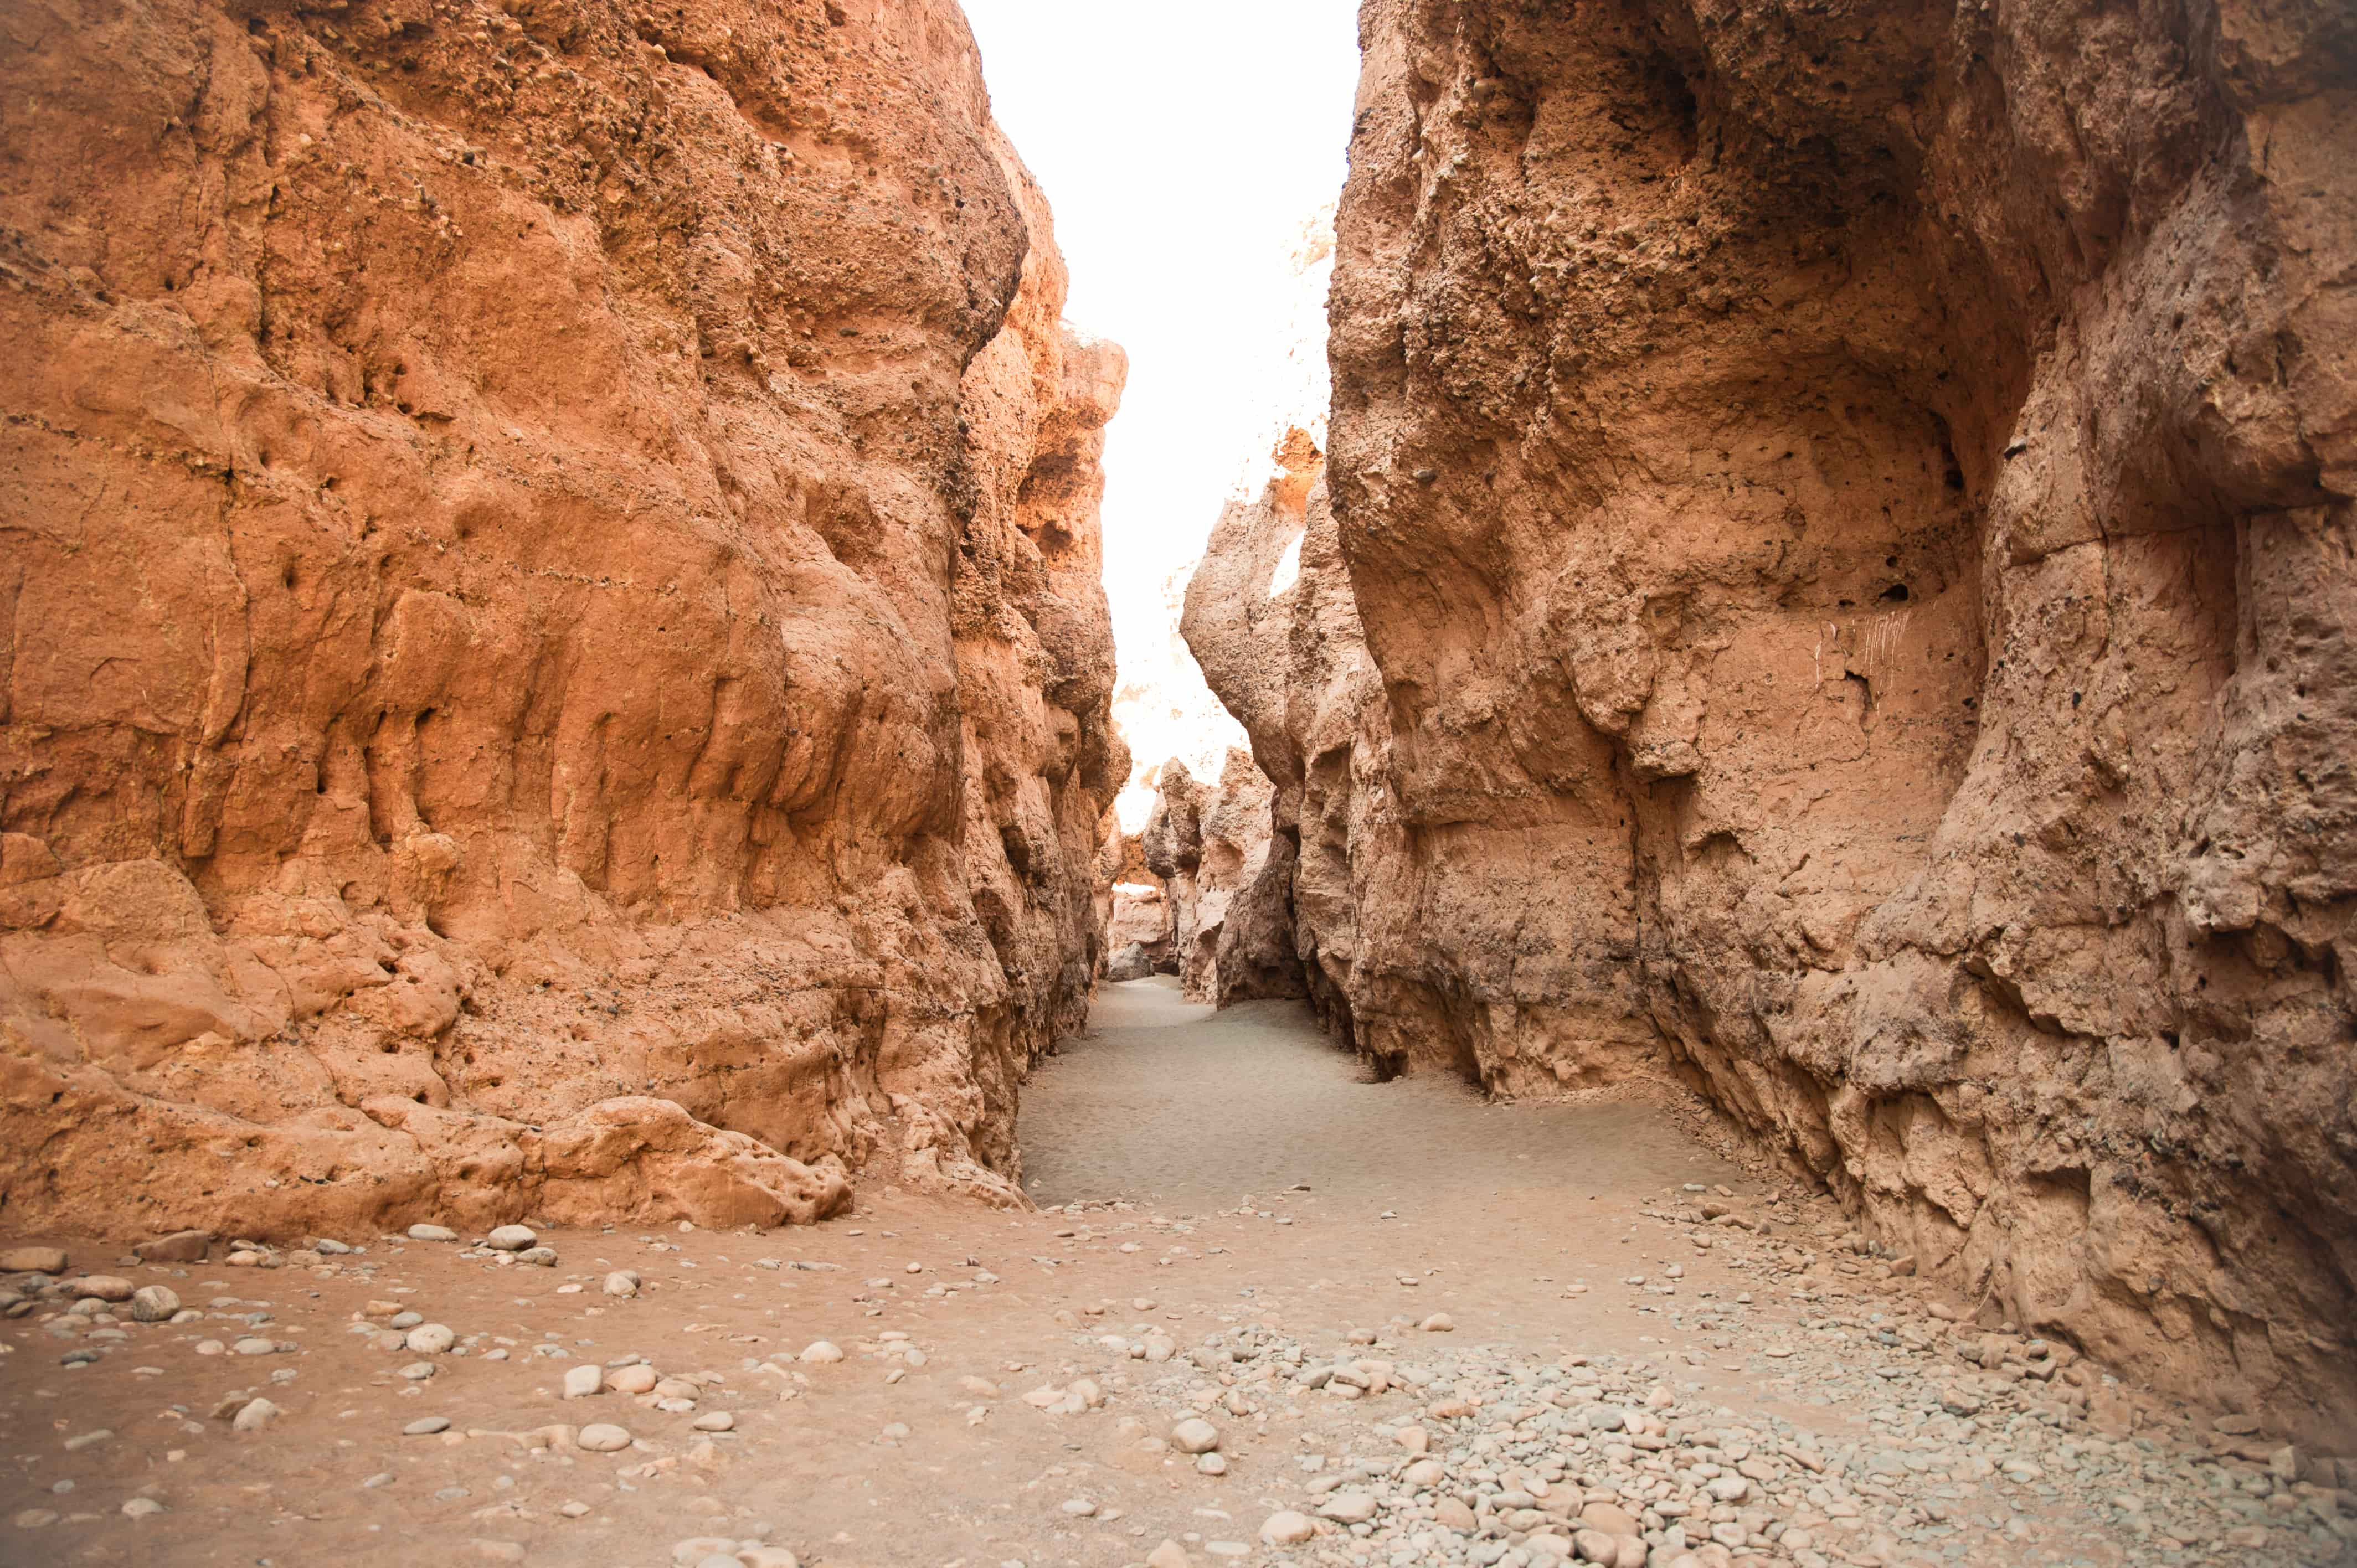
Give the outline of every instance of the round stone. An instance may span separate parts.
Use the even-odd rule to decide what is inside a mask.
[[[409,1436],[431,1435],[446,1432],[450,1428],[451,1423],[447,1417],[429,1416],[410,1422],[404,1428],[404,1434]]]
[[[1210,1422],[1198,1417],[1181,1421],[1172,1428],[1169,1438],[1172,1445],[1187,1455],[1200,1455],[1215,1451],[1221,1444],[1221,1434]]]
[[[533,1246],[537,1240],[535,1232],[522,1225],[507,1225],[493,1229],[486,1238],[484,1244],[493,1249],[507,1251],[520,1251]]]
[[[167,1286],[152,1284],[139,1288],[130,1298],[131,1315],[135,1321],[148,1323],[168,1321],[180,1308],[180,1298]]]
[[[404,1341],[408,1349],[422,1354],[437,1354],[449,1350],[457,1341],[455,1332],[445,1325],[427,1323],[410,1329]]]
[[[593,1452],[615,1452],[628,1447],[631,1441],[630,1434],[622,1427],[608,1423],[592,1423],[582,1428],[575,1440],[580,1448]]]
[[[642,1364],[616,1369],[605,1376],[606,1386],[619,1392],[629,1394],[643,1394],[652,1391],[660,1380],[654,1368]]]

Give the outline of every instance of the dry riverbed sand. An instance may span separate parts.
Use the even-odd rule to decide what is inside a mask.
[[[2234,1421],[2200,1421],[2119,1385],[2064,1347],[1970,1322],[1850,1234],[1836,1210],[1734,1152],[1669,1091],[1559,1104],[1490,1104],[1447,1082],[1369,1083],[1288,1004],[1255,1004],[1215,1016],[1153,980],[1104,989],[1094,1030],[1034,1075],[1022,1124],[1036,1213],[1003,1213],[871,1189],[849,1218],[768,1235],[651,1229],[321,1239],[353,1251],[211,1248],[204,1262],[136,1262],[121,1246],[27,1237],[68,1257],[0,1256],[12,1302],[0,1324],[0,1562],[378,1565],[472,1561],[741,1568],[1261,1563],[1373,1564],[2079,1564],[2357,1563],[2357,1472]]]

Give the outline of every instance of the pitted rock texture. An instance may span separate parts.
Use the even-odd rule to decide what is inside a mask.
[[[1332,564],[1354,602],[1374,692],[1345,724],[1322,698],[1359,656],[1342,634],[1274,694],[1224,677],[1304,840],[1296,920],[1361,1045],[1401,1067],[1445,1062],[1508,1090],[1671,1068],[1860,1209],[1869,1234],[1990,1316],[2061,1336],[2160,1383],[2343,1442],[2357,1429],[2357,1086],[2348,975],[2357,952],[2357,660],[2352,496],[2357,494],[2357,15],[2344,7],[1688,4],[1535,7],[1471,0],[1372,0],[1333,299]],[[1317,769],[1354,783],[1340,818],[1349,874],[1314,866],[1338,786],[1310,800]]]
[[[1128,766],[1108,722],[1112,651],[1097,568],[1097,452],[1125,371],[1120,350],[1070,336],[1046,205],[991,122],[974,44],[948,0],[671,8],[364,0],[330,8],[130,0],[13,9],[0,67],[0,291],[5,664],[0,720],[0,1209],[12,1228],[335,1235],[432,1218],[479,1228],[525,1215],[774,1223],[840,1208],[856,1167],[1012,1198],[1014,1087],[1037,1051],[1081,1021],[1094,965],[1096,822]]]

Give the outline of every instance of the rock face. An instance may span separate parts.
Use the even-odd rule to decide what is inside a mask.
[[[1248,998],[1301,996],[1304,993],[1293,946],[1290,904],[1292,853],[1290,840],[1271,832],[1273,789],[1249,754],[1232,748],[1217,785],[1199,784],[1175,757],[1161,768],[1154,811],[1141,840],[1147,865],[1162,880],[1168,946],[1189,999],[1222,1004]]]
[[[2357,494],[2357,16],[2343,8],[1818,6],[1643,0],[1577,10],[1459,0],[1372,0],[1332,306],[1331,522],[1316,479],[1215,542],[1189,637],[1277,787],[1276,822],[1300,836],[1293,921],[1321,1004],[1394,1067],[1448,1066],[1505,1090],[1674,1069],[1862,1211],[1870,1235],[1997,1319],[2062,1336],[2159,1382],[2345,1441],[2357,1428],[2357,1100],[2348,974],[2357,952],[2357,655],[2352,496]],[[1299,527],[1299,582],[1270,597],[1287,539]]]
[[[434,1214],[476,1229],[525,1215],[775,1222],[839,1208],[856,1166],[1012,1197],[1014,1088],[1036,1051],[1081,1020],[1094,964],[1096,823],[1128,763],[1108,724],[1112,653],[1097,566],[1097,454],[1125,361],[1059,325],[1065,283],[1040,196],[990,121],[974,47],[949,0],[630,8],[366,0],[330,10],[132,0],[10,15],[0,197],[12,286],[1,296],[6,670],[0,698],[0,1198],[11,1226],[145,1234],[191,1226],[245,1235],[369,1230]]]

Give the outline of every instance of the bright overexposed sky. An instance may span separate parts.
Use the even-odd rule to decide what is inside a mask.
[[[1270,443],[1271,404],[1301,351],[1304,277],[1297,263],[1305,226],[1340,192],[1358,66],[1355,0],[1202,0],[1182,6],[1128,0],[963,0],[982,56],[996,117],[1045,188],[1071,277],[1066,317],[1079,328],[1122,342],[1131,360],[1127,394],[1108,433],[1103,520],[1107,585],[1125,684],[1134,693],[1121,714],[1142,767],[1170,747],[1139,717],[1136,687],[1173,681],[1164,583],[1197,557],[1225,499]]]

